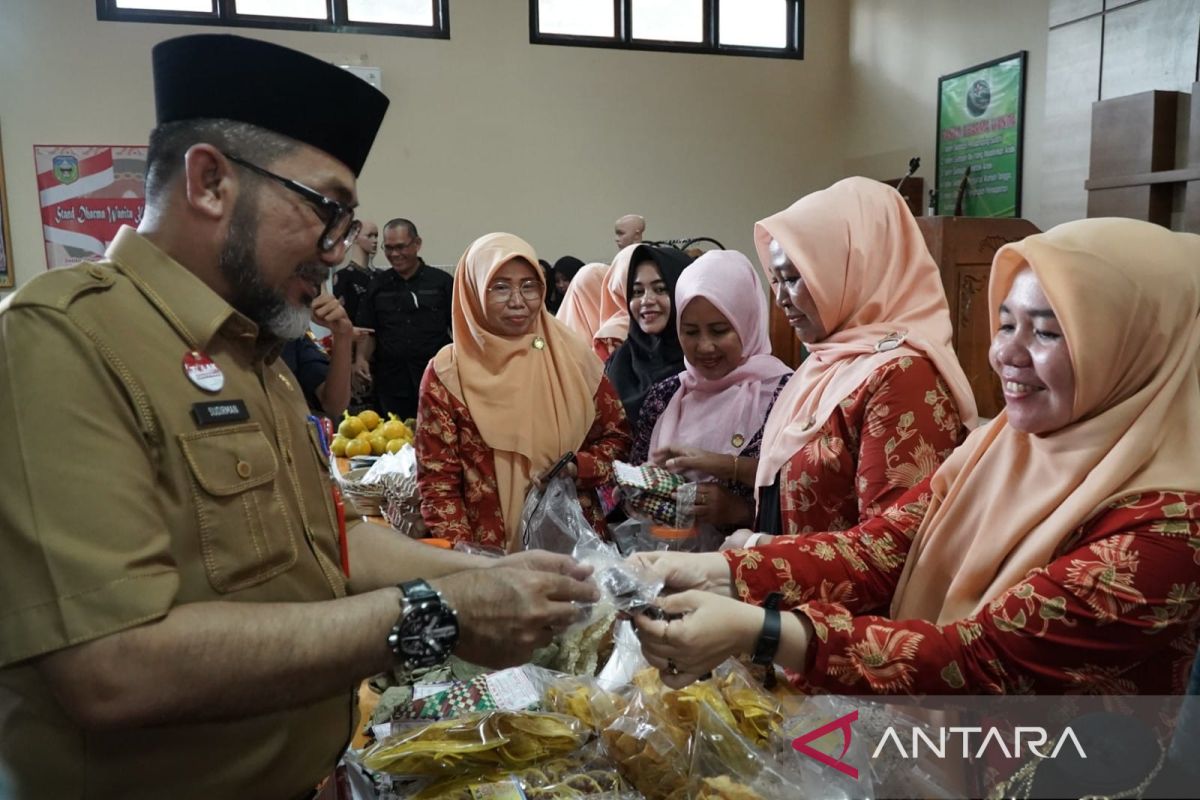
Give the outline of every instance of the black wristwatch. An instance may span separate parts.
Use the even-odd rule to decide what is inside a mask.
[[[753,663],[765,666],[772,665],[779,648],[781,635],[781,619],[778,607],[783,597],[782,593],[774,592],[768,595],[763,605],[765,612],[763,626],[756,644],[752,659]]]
[[[400,668],[406,670],[426,668],[439,665],[448,659],[458,641],[459,628],[455,611],[445,603],[441,595],[424,580],[415,580],[398,584],[403,596],[400,604],[401,612],[388,637],[388,645],[395,657]]]

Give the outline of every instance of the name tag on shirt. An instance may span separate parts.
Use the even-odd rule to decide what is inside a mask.
[[[192,413],[198,425],[202,427],[210,425],[244,421],[249,419],[249,412],[243,400],[224,400],[217,401],[194,403],[192,407]]]

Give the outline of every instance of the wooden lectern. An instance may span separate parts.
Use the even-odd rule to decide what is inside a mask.
[[[953,345],[972,388],[980,415],[986,418],[994,417],[1003,406],[999,381],[991,369],[988,359],[990,336],[987,290],[992,260],[997,250],[1005,244],[1023,239],[1027,235],[1039,232],[1036,226],[1024,219],[1007,219],[936,216],[916,219],[940,273],[947,298],[953,329]],[[802,346],[778,306],[772,302],[770,316],[770,334],[774,354],[795,369],[803,354]]]
[[[917,218],[917,222],[940,273],[947,298],[953,329],[953,344],[960,363],[972,388],[980,417],[993,418],[1004,406],[999,380],[990,367],[988,353],[991,338],[987,292],[992,260],[998,248],[1040,231],[1029,220],[1015,219],[934,216]]]

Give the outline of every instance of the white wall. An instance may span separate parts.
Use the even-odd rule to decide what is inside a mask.
[[[927,191],[934,185],[938,77],[1021,50],[1028,50],[1024,134],[1022,202],[1021,215],[1038,225],[1041,214],[1041,179],[1047,38],[1048,0],[851,0],[849,30],[849,73],[847,111],[843,122],[846,173],[879,178],[898,177],[904,173],[909,158],[918,154]]]
[[[333,61],[379,66],[392,106],[359,184],[363,216],[381,221],[393,216],[410,216],[420,227],[428,261],[452,264],[474,237],[495,229],[525,235],[547,259],[570,252],[586,259],[612,257],[612,220],[629,211],[648,216],[648,237],[714,236],[730,247],[750,249],[752,222],[841,176],[848,10],[840,0],[808,0],[805,61],[557,47],[529,44],[527,0],[451,0],[451,40],[254,30],[240,32],[294,47]],[[167,37],[222,29],[96,21],[94,0],[0,0],[0,121],[18,286],[45,268],[32,157],[33,144],[143,144],[153,123],[150,48]]]

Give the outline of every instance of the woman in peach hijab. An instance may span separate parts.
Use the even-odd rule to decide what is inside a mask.
[[[602,263],[591,263],[580,268],[568,285],[556,318],[587,341],[591,342],[600,326],[601,295],[610,265]]]
[[[524,499],[532,480],[570,450],[577,456],[569,471],[576,479],[582,506],[599,533],[604,533],[603,518],[593,490],[612,479],[612,460],[626,457],[631,437],[621,404],[586,342],[549,314],[542,305],[547,287],[532,246],[512,234],[493,233],[476,240],[460,260],[454,278],[452,320],[454,341],[435,356],[423,376],[415,439],[422,515],[431,535],[514,551],[520,549],[519,525]]]
[[[808,196],[755,225],[755,246],[775,298],[809,353],[779,397],[766,421],[755,483],[758,490],[757,531],[772,535],[845,529],[878,513],[912,486],[931,474],[976,421],[976,410],[971,389],[952,348],[952,326],[940,276],[906,203],[892,188],[866,178],[849,178]]]
[[[630,267],[630,259],[640,243],[634,243],[620,250],[615,257],[606,274],[600,296],[600,324],[593,337],[593,348],[602,361],[607,362],[609,358],[625,341],[628,337],[630,318],[626,294]]]
[[[840,693],[922,693],[1182,694],[1195,653],[1200,604],[1200,237],[1126,219],[1093,219],[1069,223],[1002,248],[994,260],[989,290],[992,367],[1000,378],[1007,406],[996,419],[973,433],[933,475],[875,518],[852,528],[722,554],[652,557],[674,590],[703,588],[659,601],[665,610],[687,616],[670,623],[669,645],[664,624],[639,619],[644,653],[676,685],[693,680],[733,653],[752,648],[770,612],[758,607],[774,592],[781,592],[782,639],[774,660],[798,672],[809,685]]]

